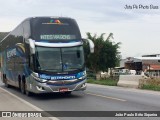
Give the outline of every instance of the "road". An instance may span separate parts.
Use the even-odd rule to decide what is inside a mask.
[[[115,87],[107,86],[96,85],[88,84],[88,89],[84,92],[74,92],[70,95],[49,94],[41,95],[37,95],[30,97],[27,96],[20,93],[17,89],[13,88],[7,88],[3,86],[5,85],[0,84],[0,87],[12,93],[30,103],[45,111],[160,111],[160,92],[148,91],[144,90],[140,90],[128,88]],[[81,117],[77,118],[73,117],[67,118],[69,117],[59,117],[59,119],[64,120],[82,120],[80,119],[89,120],[119,120],[138,120],[136,119],[144,120],[148,120],[146,119],[153,120],[159,120],[159,118],[126,118],[121,118],[115,117],[117,118],[109,117],[98,117],[100,118],[90,117],[83,118]]]

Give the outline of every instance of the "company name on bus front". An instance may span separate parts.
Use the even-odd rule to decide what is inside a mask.
[[[16,56],[16,48],[13,49],[8,51],[7,54],[7,58],[9,58],[13,56]]]
[[[47,76],[43,74],[42,74],[38,76],[42,79],[53,80],[61,80],[74,79],[77,77],[73,76]]]

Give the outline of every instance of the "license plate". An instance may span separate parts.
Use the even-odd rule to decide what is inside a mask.
[[[66,92],[70,89],[67,88],[59,88],[59,92]]]

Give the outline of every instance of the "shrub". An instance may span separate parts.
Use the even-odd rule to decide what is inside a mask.
[[[97,84],[105,85],[112,86],[117,86],[117,84],[118,80],[110,79],[112,78],[106,78],[108,79],[103,80],[105,79],[98,80],[88,79],[87,81],[88,83]]]
[[[139,87],[143,89],[147,89],[152,90],[160,91],[160,78],[150,78],[141,80],[140,79],[140,83]]]

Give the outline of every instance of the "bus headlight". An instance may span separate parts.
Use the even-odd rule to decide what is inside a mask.
[[[77,79],[82,80],[83,80],[87,78],[86,71],[82,72],[81,72],[77,75],[81,76]]]
[[[82,80],[86,79],[86,75],[83,76],[77,79]]]
[[[44,79],[42,79],[35,77],[34,79],[38,81],[39,82],[44,83],[48,81]]]
[[[47,82],[47,80],[39,78],[38,73],[33,72],[31,75],[36,81],[43,83]]]

